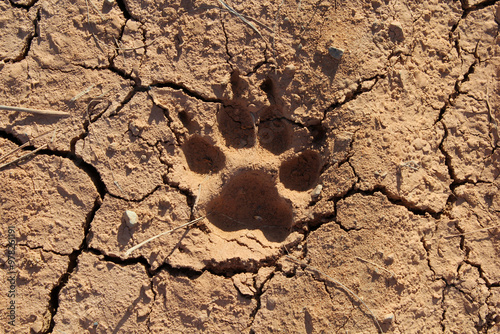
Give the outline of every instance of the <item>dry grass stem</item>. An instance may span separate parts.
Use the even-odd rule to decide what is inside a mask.
[[[42,137],[53,131],[54,131],[55,134],[55,130],[49,130],[31,139],[27,139],[29,140],[25,143],[16,148],[11,151],[0,157],[0,162],[6,160],[7,158],[8,157],[12,155],[18,151],[31,144],[33,141]]]
[[[246,24],[250,27],[267,43],[265,39],[258,29],[248,20],[235,10],[224,2],[223,0],[218,0],[220,4],[224,7],[231,13],[236,16]]]
[[[284,3],[284,0],[282,0],[282,1],[279,6],[276,14],[275,21],[273,28],[273,38],[272,47],[274,56],[276,56],[275,44],[276,38],[276,31],[278,24],[280,12],[281,8]]]
[[[28,157],[32,155],[33,155],[39,151],[48,147],[48,144],[45,144],[40,147],[24,155],[4,164],[0,165],[0,169],[2,169],[10,165]]]
[[[145,44],[144,45],[132,48],[126,48],[118,47],[115,49],[124,52],[137,50],[139,49],[148,47],[152,45],[156,42],[157,38],[154,39],[154,40],[149,43]],[[116,40],[115,38],[116,43],[119,43]]]
[[[201,195],[201,191],[203,183],[208,179],[208,174],[204,179],[199,185],[197,195],[196,197],[193,205],[191,214],[194,215]]]
[[[489,123],[494,125],[493,126],[493,127],[496,131],[497,142],[496,140],[495,142],[495,137],[493,133],[491,137],[494,142],[492,143],[496,148],[499,137],[498,123],[496,119],[493,115],[489,100],[489,90],[487,85],[486,90],[486,95],[485,100],[488,112],[489,118]]]
[[[320,274],[324,276],[336,284],[349,293],[357,300],[365,306],[365,307],[369,312],[373,318],[376,325],[380,333],[384,333],[375,315],[364,301],[350,289],[346,286],[337,280],[318,269],[309,265],[306,263],[296,258],[289,255],[285,254],[286,257],[301,265],[310,270]]]
[[[86,4],[87,14],[87,23],[90,24],[90,18],[89,9],[88,0],[85,0]]]
[[[91,5],[100,17],[102,21],[103,20],[104,22],[104,18],[100,11],[94,3],[90,0],[88,0],[88,3],[92,4]]]
[[[454,234],[445,236],[442,238],[450,238],[462,236],[478,232],[486,231],[491,229],[498,228],[500,227],[500,225],[496,225],[490,227],[479,229],[471,231],[458,234]]]
[[[117,49],[118,50],[124,49],[122,47],[122,45],[121,41],[118,41],[115,37],[114,39]],[[123,62],[125,67],[127,67],[126,55],[125,52],[121,52],[121,54],[123,58]],[[117,52],[118,55],[118,51]]]
[[[21,112],[25,112],[33,114],[47,115],[52,116],[70,116],[70,114],[66,112],[61,111],[49,110],[32,109],[32,108],[17,107],[0,105],[0,110],[16,111]]]
[[[201,192],[202,184],[201,182],[198,188],[198,192],[192,208],[192,214],[194,214],[196,209],[197,204],[198,204]]]
[[[51,138],[50,143],[53,143],[55,139],[56,135],[56,130],[54,130]]]
[[[118,182],[119,181],[114,180],[113,182],[118,189],[124,194],[125,194],[125,192],[121,187]]]
[[[70,102],[74,102],[75,101],[92,90],[94,88],[95,84],[92,84],[92,85],[88,87],[81,92],[76,95],[72,98],[71,97]]]
[[[267,25],[261,22],[254,18],[247,16],[243,14],[239,14],[243,17],[248,20],[252,21],[271,32],[273,31],[273,29]],[[224,11],[231,12],[226,8],[222,8],[215,6],[209,6],[206,8],[217,8]]]
[[[368,263],[392,275],[390,276],[392,277],[396,277],[396,274],[393,272],[375,263],[370,261],[356,256],[356,260],[357,259],[366,263]]]
[[[164,235],[169,234],[179,229],[192,225],[205,218],[207,216],[203,216],[176,227],[170,230],[161,233],[146,240],[135,246],[131,248],[125,252],[125,256],[129,256],[132,252],[143,246],[151,241],[156,239]]]

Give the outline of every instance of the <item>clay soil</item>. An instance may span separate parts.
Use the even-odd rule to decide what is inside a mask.
[[[500,333],[500,35],[500,2],[493,0],[351,0],[262,0],[139,0],[0,0],[0,105],[67,112],[66,116],[0,110],[0,155],[27,143],[20,151],[2,158],[1,164],[39,148],[35,154],[0,169],[0,333]],[[133,251],[127,250],[147,239],[198,218],[195,223],[162,236]]]

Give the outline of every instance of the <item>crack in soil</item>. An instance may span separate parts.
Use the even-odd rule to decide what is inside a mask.
[[[495,5],[498,1],[499,0],[486,0],[480,3],[468,6],[468,0],[460,0],[461,5],[463,13],[462,14],[459,20],[454,24],[453,25],[450,32],[450,36],[458,27],[461,21],[465,19],[469,14],[470,13],[476,11]]]
[[[465,16],[469,13],[475,11],[491,6],[497,3],[499,1],[497,0],[486,0],[480,3],[469,6],[468,4],[468,0],[460,0],[462,8],[466,14]]]
[[[152,300],[150,309],[148,315],[147,314],[146,326],[148,329],[149,333],[151,333],[152,332],[151,327],[151,314],[153,310],[153,306],[155,303],[157,299],[158,295],[157,291],[154,288],[153,279],[150,279],[150,289],[153,295],[153,299]]]
[[[30,52],[32,42],[35,37],[39,37],[40,33],[39,23],[41,19],[40,8],[38,8],[34,20],[32,21],[34,30],[33,33],[29,35],[27,39],[21,55],[15,59],[14,58],[14,62],[23,60],[28,56],[29,50]]]
[[[161,188],[161,185],[157,185],[148,193],[144,194],[141,198],[135,199],[128,199],[126,198],[115,194],[109,193],[107,194],[111,197],[125,201],[131,203],[140,203],[145,200],[152,195]]]
[[[124,0],[116,0],[116,2],[118,6],[123,14],[124,18],[127,20],[132,19],[133,17],[128,10],[128,9]],[[137,20],[138,21],[140,22],[141,21]]]
[[[170,81],[164,81],[162,82],[154,82],[150,85],[145,87],[146,86],[139,86],[143,89],[149,90],[154,87],[159,88],[171,88],[175,90],[179,90],[189,96],[206,103],[222,103],[222,100],[217,98],[211,98],[205,97],[201,94],[194,91],[182,84],[177,83]]]
[[[445,286],[442,290],[442,296],[441,307],[443,311],[442,312],[440,326],[441,324],[442,332],[444,333],[446,332],[446,328],[445,324],[446,316],[447,309],[445,305],[446,292],[449,287],[446,281],[443,282],[445,282]]]
[[[96,168],[90,164],[86,162],[71,151],[60,151],[54,150],[44,149],[37,152],[40,155],[55,156],[71,160],[76,167],[80,169],[88,175],[92,181],[101,199],[102,199],[107,192],[106,187],[99,174]],[[12,134],[7,133],[3,130],[0,130],[0,137],[8,140],[19,146],[23,144],[19,139]],[[30,152],[36,148],[30,145],[23,148],[22,151]]]
[[[241,259],[237,258],[228,259],[228,260],[215,263],[209,262],[205,264],[205,270],[215,275],[227,277],[231,277],[237,274],[244,273],[251,273],[256,274],[261,267],[276,267],[278,261],[280,257],[280,254],[278,254],[259,260],[255,260],[251,259],[243,262]]]
[[[468,71],[464,74],[462,79],[458,79],[455,83],[454,87],[454,91],[449,95],[447,100],[444,105],[441,109],[438,117],[434,124],[435,126],[439,121],[444,125],[442,121],[444,114],[449,106],[453,106],[454,102],[458,96],[465,93],[460,91],[461,85],[465,82],[469,81],[469,76],[475,72],[475,66],[479,63],[479,59],[477,53],[478,52],[474,53],[475,59],[473,63],[469,67]],[[475,50],[477,51],[477,45]]]
[[[335,102],[328,107],[323,111],[323,117],[320,121],[320,125],[326,118],[328,113],[339,108],[348,103],[356,99],[360,95],[367,92],[371,91],[373,89],[380,79],[385,79],[388,72],[381,74],[377,74],[372,77],[359,80],[356,89],[352,92],[351,92],[350,96],[343,96],[346,98],[341,102]],[[369,87],[363,87],[363,83],[366,82],[372,81],[375,80],[375,82]]]
[[[51,315],[50,324],[48,330],[42,333],[52,333],[54,329],[55,325],[55,316],[57,313],[59,306],[59,296],[60,292],[68,282],[70,276],[78,264],[78,258],[84,251],[88,249],[88,244],[87,242],[91,226],[91,223],[96,213],[101,205],[101,197],[97,197],[95,201],[94,206],[88,214],[86,220],[84,227],[84,236],[80,246],[77,250],[75,250],[67,257],[69,258],[68,265],[66,272],[62,274],[57,283],[52,289],[50,293],[50,298],[48,308]]]
[[[183,142],[185,138],[184,134],[178,132],[172,125],[174,122],[169,110],[160,105],[156,103],[154,97],[148,92],[149,97],[153,103],[153,105],[161,109],[167,121],[167,124],[172,133],[174,134],[176,141],[175,146],[180,146]],[[160,144],[161,143],[157,141],[156,146]],[[183,128],[186,129],[185,125]]]
[[[167,173],[162,176],[163,182],[165,184],[172,188],[177,190],[178,192],[186,197],[186,202],[188,206],[190,209],[191,214],[190,215],[190,220],[193,220],[197,217],[194,217],[194,204],[196,200],[196,196],[192,193],[190,189],[183,189],[181,188],[179,183],[171,181],[168,176],[170,170],[174,166],[164,163],[167,167],[168,169]]]
[[[228,58],[226,61],[231,68],[231,72],[235,71],[234,70],[233,66],[231,62],[231,61],[233,57],[230,52],[229,49],[229,41],[227,32],[225,26],[224,22],[222,19],[222,8],[219,13],[220,13],[220,20],[222,28],[225,38],[225,47]]]
[[[62,256],[66,257],[70,255],[71,254],[61,253],[54,250],[46,249],[43,248],[43,246],[30,246],[29,244],[25,243],[17,243],[17,245],[25,247],[31,250],[41,250],[42,252],[49,253],[60,256]]]
[[[427,256],[426,255],[427,265],[429,269],[433,274],[434,278],[438,277],[432,265],[431,264],[431,251],[430,253],[431,246],[427,244],[426,239],[425,241],[425,236],[422,236],[420,240],[425,251]],[[434,231],[435,233],[437,230],[437,223]]]
[[[455,170],[452,164],[452,158],[450,154],[446,151],[444,147],[444,143],[449,134],[448,128],[447,127],[445,123],[441,121],[444,130],[444,134],[442,139],[438,147],[441,152],[445,157],[445,164],[447,167],[449,176],[452,181],[450,185],[450,189],[452,193],[448,199],[449,200],[454,194],[454,189],[460,185],[465,183],[467,181],[465,180],[458,180]]]
[[[267,283],[273,278],[278,268],[279,267],[275,266],[275,270],[262,282],[260,286],[256,286],[255,281],[254,283],[254,288],[257,290],[254,296],[254,297],[256,301],[256,306],[252,311],[250,314],[249,319],[249,324],[246,329],[247,331],[248,329],[250,334],[256,334],[254,330],[250,327],[252,327],[255,320],[255,318],[258,312],[261,308],[262,307],[261,298],[263,294],[266,290],[265,288],[266,284]]]
[[[12,7],[19,8],[29,9],[35,5],[38,1],[39,0],[32,0],[27,4],[19,4],[17,3],[13,0],[9,0],[9,2]]]
[[[8,63],[14,63],[19,62],[23,60],[27,57],[30,50],[32,42],[35,37],[39,37],[39,23],[41,19],[41,13],[40,15],[41,8],[39,7],[36,11],[35,17],[32,21],[33,26],[33,30],[29,32],[26,38],[25,42],[21,51],[19,55],[13,58],[6,58],[2,59],[3,62]],[[30,14],[28,12],[34,5],[24,5],[16,4],[11,1],[10,2],[13,7],[26,9],[26,15]]]
[[[461,268],[465,263],[477,269],[480,277],[484,281],[489,293],[488,297],[485,299],[489,299],[492,295],[491,288],[498,285],[498,282],[492,283],[488,280],[480,264],[473,263],[469,258],[470,253],[472,249],[465,245],[465,235],[461,235],[460,240],[460,248],[464,253],[464,258],[457,268],[457,277],[459,277]],[[495,312],[489,312],[484,320],[484,324],[480,326],[476,323],[476,328],[479,332],[483,333],[487,333],[489,329],[495,325],[495,321],[493,320],[493,316]],[[467,292],[463,291],[459,288],[453,284],[446,283],[447,287],[451,286],[455,288],[467,298],[473,300]],[[465,230],[461,229],[457,222],[455,223],[455,227],[461,234],[465,233]],[[488,317],[492,318],[488,321]],[[444,300],[444,294],[443,296],[443,302]]]

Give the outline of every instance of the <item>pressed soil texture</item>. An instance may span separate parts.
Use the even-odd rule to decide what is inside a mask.
[[[379,0],[189,1],[27,0],[0,0],[0,105],[66,112],[65,116],[0,109],[0,333],[500,333],[500,4],[496,0],[428,1]],[[129,249],[162,233],[138,249]]]

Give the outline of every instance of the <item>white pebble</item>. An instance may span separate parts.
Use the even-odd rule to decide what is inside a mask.
[[[292,64],[290,64],[285,67],[285,71],[291,72],[295,72],[296,70],[296,66]]]
[[[321,192],[323,188],[324,187],[320,184],[319,184],[312,190],[311,195],[311,197],[314,199],[318,198],[321,193]]]
[[[382,322],[387,323],[392,323],[394,319],[394,315],[393,313],[389,313],[389,314],[384,315]]]
[[[130,226],[134,226],[138,221],[138,217],[136,213],[132,211],[128,210],[126,210],[123,215],[123,220]]]

